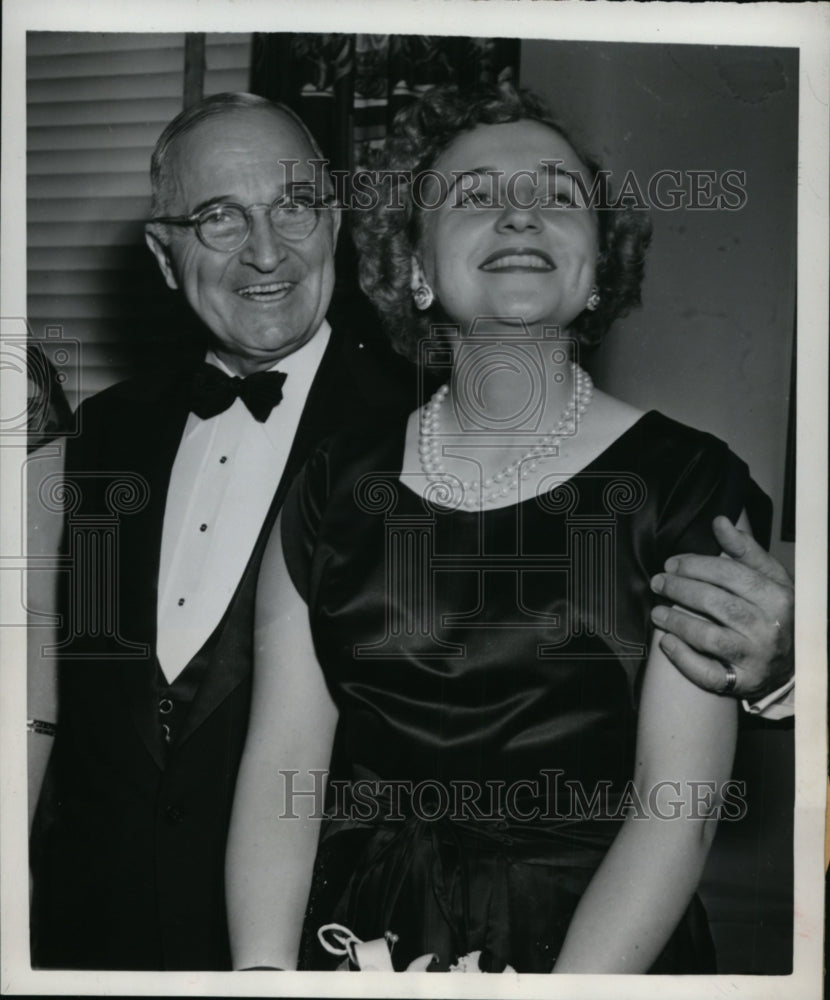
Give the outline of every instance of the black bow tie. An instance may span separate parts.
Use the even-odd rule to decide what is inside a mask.
[[[282,399],[282,388],[287,375],[282,372],[258,372],[244,378],[229,376],[214,365],[203,363],[194,375],[191,385],[190,408],[199,418],[208,419],[227,410],[237,398],[241,399],[250,412],[258,422],[265,422],[272,410]]]

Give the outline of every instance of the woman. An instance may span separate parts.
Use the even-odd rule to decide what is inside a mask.
[[[667,663],[650,622],[649,578],[674,551],[713,551],[709,525],[718,512],[737,519],[751,485],[746,468],[722,443],[652,412],[645,414],[597,390],[569,354],[596,343],[611,321],[637,301],[649,225],[640,213],[593,206],[590,195],[597,173],[533,96],[493,90],[463,94],[435,89],[397,117],[380,166],[395,171],[397,188],[364,217],[358,230],[362,283],[399,351],[450,378],[406,423],[338,437],[321,448],[298,480],[268,550],[259,582],[254,702],[230,837],[227,894],[236,967],[295,967],[304,909],[309,901],[301,966],[336,965],[317,940],[320,927],[337,922],[365,942],[392,935],[394,968],[471,969],[531,972],[714,972],[711,940],[695,892],[714,831],[722,789],[730,774],[736,732],[735,703],[695,688]],[[328,767],[339,717],[330,799],[312,882],[321,818],[321,795],[297,795]]]

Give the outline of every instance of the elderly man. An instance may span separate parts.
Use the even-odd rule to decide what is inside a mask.
[[[153,215],[168,221],[149,224],[146,237],[169,286],[181,289],[211,335],[207,362],[195,371],[168,371],[113,387],[82,405],[82,436],[70,445],[66,469],[83,494],[82,514],[106,514],[108,488],[123,471],[138,475],[148,488],[146,505],[121,519],[115,596],[119,632],[92,657],[61,664],[59,728],[34,833],[33,953],[37,965],[137,969],[217,969],[230,967],[224,914],[223,857],[227,824],[248,717],[254,588],[263,546],[287,487],[313,446],[342,423],[395,396],[411,404],[401,387],[372,370],[369,348],[325,321],[334,285],[334,252],[341,216],[324,191],[318,151],[303,124],[290,113],[249,95],[223,95],[189,108],[160,137],[152,161]],[[121,659],[123,643],[144,644],[147,656]]]
[[[59,725],[33,835],[33,964],[47,967],[118,969],[230,969],[223,880],[225,839],[249,712],[254,588],[264,545],[290,482],[315,444],[348,419],[377,412],[385,405],[413,406],[414,392],[394,379],[340,323],[326,320],[334,282],[334,251],[340,223],[315,142],[294,113],[248,94],[210,97],[180,114],[161,135],[152,158],[153,216],[146,237],[169,287],[181,289],[211,338],[205,362],[195,370],[172,370],[120,384],[83,403],[81,437],[70,443],[66,467],[82,498],[81,513],[105,516],[112,482],[127,470],[146,485],[146,502],[121,520],[112,619],[119,627],[88,656],[61,664]],[[725,668],[708,657],[735,651],[734,695],[762,695],[786,674],[791,606],[786,575],[748,540],[723,526],[722,542],[737,560],[689,559],[657,585],[715,621],[703,622],[677,611],[660,626],[675,634],[677,662],[700,683],[718,685]]]

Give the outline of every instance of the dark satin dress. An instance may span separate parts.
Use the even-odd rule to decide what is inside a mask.
[[[580,897],[634,802],[631,797],[638,695],[650,637],[651,577],[673,552],[717,553],[711,519],[721,512],[734,519],[760,495],[744,464],[716,439],[650,411],[580,473],[567,480],[551,460],[547,491],[509,507],[478,512],[447,509],[421,499],[422,482],[401,483],[404,424],[333,439],[316,453],[292,490],[283,510],[283,543],[291,577],[307,601],[317,655],[340,712],[329,812],[316,864],[301,955],[301,968],[330,968],[338,963],[317,944],[316,930],[323,924],[339,921],[364,941],[395,933],[393,963],[401,970],[420,954],[436,952],[441,970],[472,950],[482,950],[482,969],[550,972]],[[651,971],[714,972],[714,956],[703,909],[696,898]]]

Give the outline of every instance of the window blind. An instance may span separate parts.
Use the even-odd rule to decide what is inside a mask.
[[[48,353],[57,349],[54,331],[80,343],[80,365],[66,372],[66,392],[73,406],[89,395],[158,361],[159,352],[183,349],[188,341],[183,328],[192,323],[178,296],[168,291],[144,242],[143,225],[150,205],[149,160],[154,143],[167,122],[183,108],[184,34],[48,33],[30,33],[27,40],[27,165],[28,319],[33,335],[43,341]],[[243,34],[207,34],[204,94],[248,88],[251,37]]]

